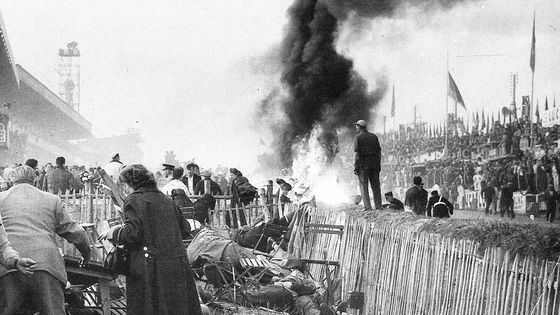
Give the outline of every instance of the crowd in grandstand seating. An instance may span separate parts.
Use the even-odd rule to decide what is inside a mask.
[[[534,145],[531,150],[530,125],[521,119],[514,122],[503,124],[496,122],[492,126],[482,130],[475,128],[470,132],[450,131],[447,139],[442,134],[425,128],[411,129],[403,132],[381,135],[384,163],[381,174],[382,191],[390,191],[398,187],[408,187],[414,175],[421,175],[425,180],[425,186],[429,188],[435,185],[439,186],[443,195],[448,196],[451,201],[461,207],[465,190],[473,190],[479,192],[488,186],[494,187],[499,192],[505,184],[512,182],[513,190],[533,194],[544,193],[550,183],[557,191],[559,187],[560,167],[558,152],[559,126],[545,128],[539,123],[533,124]]]

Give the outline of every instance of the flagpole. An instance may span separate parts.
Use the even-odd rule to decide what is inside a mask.
[[[534,56],[536,48],[535,45],[535,20],[536,10],[534,11],[533,28],[532,50],[531,62],[532,61],[533,62],[532,67],[532,76],[531,93],[531,97],[530,114],[529,112],[530,118],[530,139],[531,143],[530,145],[531,149],[534,148],[534,141],[533,126],[534,96],[534,80],[535,64],[536,62]]]
[[[386,117],[384,114],[383,119],[383,131],[385,137],[386,134]]]
[[[448,104],[449,94],[448,96],[449,90],[449,56],[448,51],[447,49],[446,56],[446,66],[447,70],[446,83],[446,91],[445,95],[446,101],[445,122],[445,141],[444,148],[445,148],[444,152],[447,153],[448,139],[448,132],[447,134],[448,128]]]

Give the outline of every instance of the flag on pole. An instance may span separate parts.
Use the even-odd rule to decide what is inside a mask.
[[[549,109],[547,96],[545,99],[545,108],[543,109],[548,110]]]
[[[530,66],[532,70],[533,74],[535,70],[535,47],[536,43],[535,28],[535,11],[534,13],[533,21],[532,38],[531,50],[530,61]]]
[[[449,81],[448,92],[448,96],[452,98],[455,102],[461,105],[465,110],[466,108],[464,101],[460,92],[454,80],[449,72],[448,71]]]
[[[478,110],[476,113],[475,124],[476,127],[475,127],[477,131],[479,128],[479,121],[480,123],[479,117]]]
[[[391,112],[391,117],[394,117],[395,115],[395,87],[393,83],[392,99]]]
[[[485,120],[484,109],[482,112],[482,116],[481,121],[482,119],[481,126],[481,130],[484,130],[486,127],[486,118]]]

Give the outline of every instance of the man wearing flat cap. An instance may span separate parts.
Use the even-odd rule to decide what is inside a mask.
[[[204,170],[201,174],[202,179],[198,181],[195,187],[194,192],[195,195],[202,195],[208,193],[212,195],[222,195],[223,193],[221,188],[220,185],[215,182],[211,179],[213,173],[209,170]]]
[[[369,185],[371,185],[375,207],[377,209],[382,209],[381,191],[379,178],[379,174],[381,169],[381,148],[377,136],[367,130],[367,125],[364,120],[360,120],[355,123],[356,130],[359,131],[354,140],[354,149],[355,155],[354,174],[358,176],[359,179],[362,198],[364,205],[364,210],[372,210],[369,194]]]
[[[162,169],[164,177],[168,178],[166,177],[172,176],[173,172],[175,168],[175,166],[171,164],[162,163],[163,168]]]

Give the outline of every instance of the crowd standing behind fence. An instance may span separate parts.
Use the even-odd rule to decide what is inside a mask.
[[[560,187],[560,164],[558,143],[560,134],[559,126],[545,128],[538,124],[533,124],[535,137],[534,146],[531,147],[529,124],[521,119],[504,125],[497,121],[489,129],[480,130],[473,127],[472,131],[450,132],[446,143],[443,130],[422,126],[385,134],[379,137],[384,154],[381,175],[382,191],[395,191],[406,186],[415,175],[423,176],[427,188],[438,185],[443,195],[448,196],[450,201],[461,210],[472,205],[465,194],[469,191],[478,192],[477,199],[482,199],[480,192],[483,188],[480,184],[484,181],[488,187],[493,187],[498,197],[504,185],[511,181],[513,190],[525,194],[543,194],[551,183],[557,192]]]

